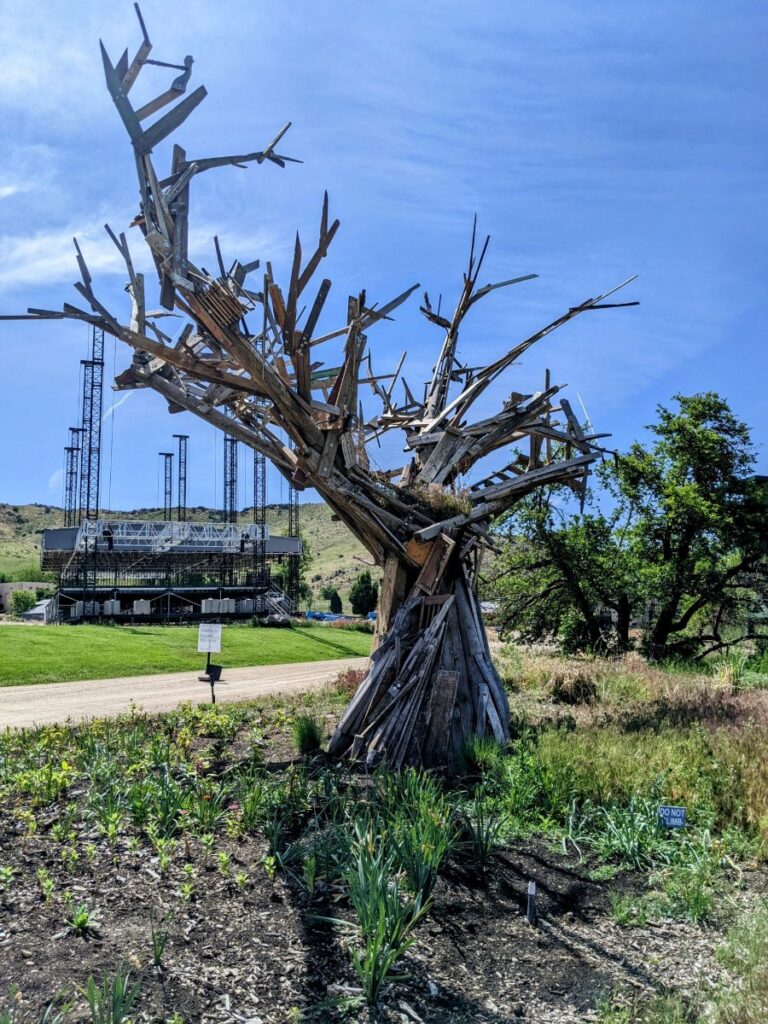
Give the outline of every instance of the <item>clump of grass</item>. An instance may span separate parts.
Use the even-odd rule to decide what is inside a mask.
[[[345,876],[350,901],[355,911],[362,943],[362,952],[351,948],[350,953],[367,1002],[372,1005],[377,1002],[383,985],[387,980],[402,980],[402,976],[393,976],[393,969],[400,958],[413,945],[412,931],[429,909],[429,903],[423,903],[420,893],[412,900],[402,899],[392,853],[385,845],[370,823],[358,821],[355,825],[351,862]]]
[[[307,714],[297,716],[292,727],[292,736],[294,745],[298,753],[303,756],[310,756],[319,752],[322,746],[323,736],[322,727],[315,717]]]
[[[415,487],[415,492],[433,512],[439,515],[451,515],[470,512],[472,508],[472,501],[470,492],[468,488],[458,488],[446,487],[437,483],[432,483]]]
[[[615,995],[604,995],[597,1000],[596,1009],[598,1024],[697,1024],[698,1018],[694,1016],[695,1012],[677,993],[671,992],[655,996],[649,1001],[643,1001],[637,996],[633,997],[629,1003]]]
[[[10,1006],[0,1012],[0,1024],[21,1024],[21,1019],[19,1015],[22,996],[17,987],[12,986],[9,998]],[[58,1009],[51,1002],[36,1020],[36,1024],[66,1024],[68,1014],[71,1007],[68,1003]]]
[[[726,658],[716,667],[715,678],[720,685],[732,693],[737,693],[744,687],[749,659],[747,655],[742,654]]]
[[[598,696],[597,686],[593,678],[582,671],[560,671],[554,675],[550,685],[550,695],[553,701],[571,706],[596,703]]]
[[[91,974],[88,979],[85,988],[81,990],[90,1009],[92,1024],[124,1024],[141,990],[141,981],[137,980],[135,984],[131,985],[131,971],[120,967],[112,978],[105,973],[99,985]]]
[[[388,824],[394,859],[398,868],[405,873],[410,890],[426,904],[430,897],[442,865],[456,844],[457,832],[452,816],[451,806],[434,779],[412,768],[395,776],[389,776],[389,803],[392,816]]]
[[[607,859],[617,859],[622,866],[641,870],[667,860],[666,834],[658,819],[657,802],[633,795],[625,805],[588,807],[583,811],[584,823],[580,834],[599,854]]]
[[[153,963],[156,968],[162,969],[162,963],[164,954],[168,939],[168,930],[163,926],[164,922],[158,922],[154,912],[150,912],[150,928]]]
[[[509,820],[506,815],[497,811],[488,795],[481,786],[477,788],[471,805],[461,814],[461,846],[469,855],[482,874],[484,874],[494,852],[502,843],[502,839],[509,826]]]
[[[499,773],[504,759],[504,749],[494,737],[483,737],[473,736],[463,742],[458,752],[457,765],[460,775],[468,780],[477,781]]]

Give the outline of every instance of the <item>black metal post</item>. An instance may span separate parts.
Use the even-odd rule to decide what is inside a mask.
[[[288,565],[287,594],[294,607],[294,611],[298,611],[300,592],[300,554],[288,555]],[[290,537],[300,537],[299,499],[298,489],[290,482],[288,494],[288,533]]]
[[[526,915],[528,923],[534,928],[537,924],[538,920],[536,906],[536,882],[532,880],[528,882],[527,901],[527,911]]]

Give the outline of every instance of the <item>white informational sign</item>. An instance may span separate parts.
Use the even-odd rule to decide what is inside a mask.
[[[203,623],[199,625],[198,646],[198,652],[201,653],[207,652],[212,653],[217,653],[221,651],[221,640],[222,624]]]

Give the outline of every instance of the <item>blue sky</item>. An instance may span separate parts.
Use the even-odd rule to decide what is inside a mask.
[[[492,295],[472,311],[459,350],[472,363],[488,361],[574,304],[638,273],[622,297],[641,300],[638,308],[587,314],[532,349],[477,411],[490,413],[509,390],[536,391],[546,367],[584,401],[594,424],[625,447],[677,391],[719,390],[753,429],[763,472],[768,472],[765,323],[768,220],[768,5],[748,0],[628,4],[595,2],[394,2],[186,2],[182,18],[177,4],[147,0],[142,5],[157,59],[179,62],[188,52],[196,57],[191,86],[204,83],[210,95],[177,134],[191,157],[260,149],[288,119],[294,123],[281,148],[306,162],[281,170],[271,165],[209,172],[194,182],[191,227],[193,259],[214,266],[211,237],[218,232],[227,259],[271,259],[282,279],[297,227],[307,247],[315,237],[324,188],[343,224],[322,271],[335,282],[324,323],[331,330],[343,317],[347,295],[364,287],[380,303],[416,282],[450,306],[458,293],[474,212],[492,240],[482,282],[536,272],[540,279]],[[0,311],[77,302],[72,236],[79,237],[103,302],[127,321],[124,270],[102,227],[125,230],[138,205],[131,149],[104,85],[97,42],[101,36],[113,59],[140,39],[131,2],[5,2],[0,30],[0,237]],[[87,327],[77,323],[0,323],[4,434],[0,456],[0,501],[59,503],[66,428],[76,422],[79,360],[87,354]],[[103,498],[119,509],[159,503],[158,450],[167,449],[173,432],[190,432],[190,504],[221,502],[221,438],[187,414],[170,417],[158,395],[135,391],[105,420]],[[415,386],[427,377],[441,337],[420,315],[415,296],[392,322],[369,332],[375,369],[388,367],[407,349],[406,378]],[[136,99],[163,91],[168,72],[147,68],[136,89]],[[108,338],[107,371],[127,366],[131,353]],[[374,455],[384,467],[400,458],[395,439]],[[285,486],[270,476],[270,500],[284,498]],[[156,167],[166,171],[169,143],[155,151]],[[134,231],[131,250],[141,263],[143,248]],[[107,392],[104,408],[125,397]]]

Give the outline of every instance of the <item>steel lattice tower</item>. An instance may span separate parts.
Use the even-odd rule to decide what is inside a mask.
[[[65,484],[64,507],[64,525],[69,527],[78,525],[77,520],[79,487],[80,441],[81,427],[69,427],[69,443],[65,450]]]
[[[187,515],[187,463],[188,443],[189,435],[175,434],[172,436],[178,440],[178,471],[177,494],[177,517],[179,522],[186,521]]]
[[[103,358],[104,336],[103,330],[94,327],[92,337],[92,355],[90,359],[81,361],[83,366],[82,420],[81,425],[82,434],[81,447],[79,511],[81,519],[98,519],[99,503],[103,373]]]
[[[253,522],[261,527],[265,533],[266,527],[266,459],[264,455],[254,450],[253,465]],[[260,589],[266,587],[268,580],[267,576],[266,545],[264,540],[259,540],[254,545],[254,587]]]
[[[83,361],[83,381],[79,493],[79,521],[97,520],[99,511],[102,408],[104,333],[102,329],[94,327],[92,331],[91,358]],[[93,589],[96,584],[96,540],[86,539],[83,551],[83,585],[85,589]]]
[[[163,456],[164,464],[164,521],[169,522],[172,517],[172,498],[173,476],[173,458],[174,456],[172,452],[160,452],[159,455]]]
[[[236,523],[237,519],[238,447],[237,439],[229,435],[224,435],[224,455],[223,522]]]
[[[267,465],[266,457],[254,449],[253,460],[253,523],[262,527],[262,538],[266,537]],[[254,590],[267,590],[269,585],[269,570],[266,557],[266,543],[264,538],[255,542],[253,550]],[[263,316],[262,331],[256,343],[262,358],[266,359],[266,344],[268,329],[267,304],[263,301]],[[263,296],[267,294],[269,282],[268,276],[264,275]],[[257,404],[265,406],[264,400],[257,400]]]

